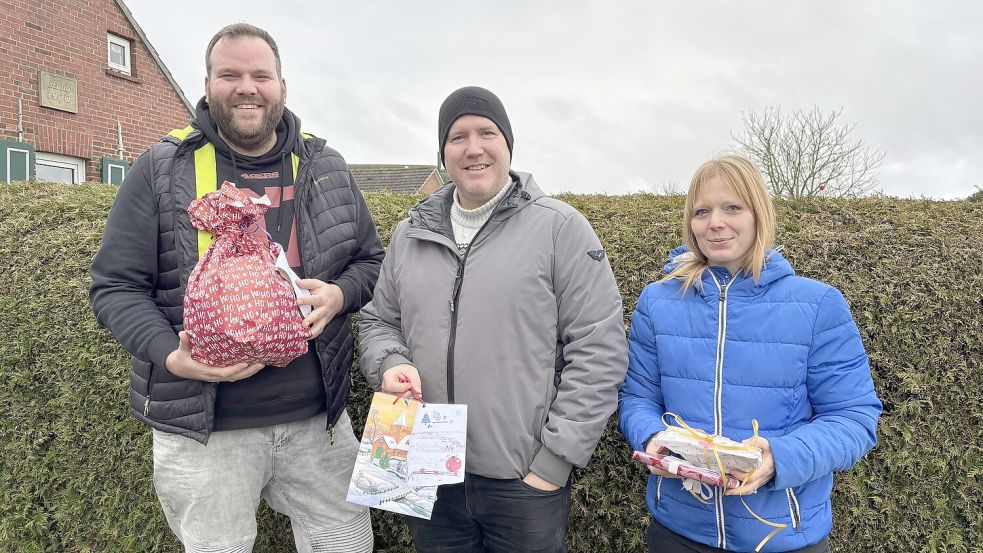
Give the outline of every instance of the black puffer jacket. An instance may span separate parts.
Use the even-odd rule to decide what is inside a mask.
[[[90,301],[97,318],[132,355],[130,403],[136,417],[150,426],[206,443],[213,426],[216,384],[176,377],[163,368],[167,355],[178,347],[177,333],[183,326],[183,295],[190,273],[197,261],[197,231],[188,220],[187,205],[196,197],[194,153],[208,142],[196,127],[181,139],[170,135],[152,147],[134,163],[121,186],[108,219],[100,250],[93,261]],[[384,253],[374,223],[344,159],[317,137],[297,135],[292,151],[300,157],[295,185],[299,250],[307,277],[336,283],[345,295],[344,316],[336,317],[314,341],[323,373],[329,425],[333,425],[341,415],[348,397],[353,347],[350,316],[370,300]],[[299,120],[287,109],[284,114],[299,128]]]

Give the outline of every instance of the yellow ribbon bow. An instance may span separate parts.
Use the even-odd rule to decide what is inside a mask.
[[[666,426],[667,430],[677,432],[706,444],[712,452],[719,473],[724,479],[725,484],[728,477],[718,451],[750,451],[758,448],[742,444],[736,445],[717,442],[724,436],[710,434],[703,430],[691,427],[679,416],[671,412],[665,412],[662,417],[662,421]],[[780,531],[789,525],[769,521],[754,513],[744,500],[743,495],[739,495],[740,501],[751,515],[764,524],[774,528],[755,548],[755,553],[759,552],[766,543]],[[742,491],[757,468],[752,467],[736,490]],[[696,499],[705,505],[710,503],[684,484],[685,489]],[[757,419],[752,419],[753,438],[757,440],[759,427]],[[667,421],[666,416],[672,417],[679,426],[674,426]],[[708,459],[704,458],[704,463],[709,467]],[[701,491],[705,483],[701,483]]]

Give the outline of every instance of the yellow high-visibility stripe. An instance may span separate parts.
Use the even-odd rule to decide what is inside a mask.
[[[195,163],[196,197],[200,198],[206,194],[217,190],[217,170],[215,150],[213,143],[208,142],[203,146],[195,151]],[[197,234],[198,256],[201,260],[213,240],[213,234],[199,229]]]
[[[195,151],[195,163],[196,197],[201,199],[205,194],[217,190],[217,166],[215,149],[212,143],[206,141],[205,145]],[[214,239],[212,233],[206,231],[198,230],[197,235],[198,257],[202,258]],[[191,125],[185,128],[172,130],[169,134],[181,140],[185,139],[194,129]],[[300,159],[296,153],[292,153],[291,157],[293,176],[293,180],[296,180]],[[310,136],[302,132],[306,139]]]
[[[182,141],[195,129],[190,125],[186,127],[181,129],[175,129],[169,132],[168,134]]]

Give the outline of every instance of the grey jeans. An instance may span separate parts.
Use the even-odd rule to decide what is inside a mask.
[[[256,512],[261,496],[275,510],[290,517],[297,550],[301,552],[371,552],[373,545],[371,522],[367,508],[344,501],[358,446],[348,415],[344,413],[335,427],[334,444],[326,430],[326,416],[322,414],[303,421],[258,428],[216,432],[211,435],[207,446],[191,439],[157,430],[153,432],[154,484],[168,523],[189,553],[250,552],[257,534]]]

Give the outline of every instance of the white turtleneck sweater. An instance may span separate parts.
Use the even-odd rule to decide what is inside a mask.
[[[490,199],[484,204],[474,209],[469,210],[464,208],[460,205],[457,191],[454,192],[454,199],[450,213],[455,241],[460,249],[468,246],[474,237],[491,215],[495,207],[510,190],[511,178],[495,196]]]

